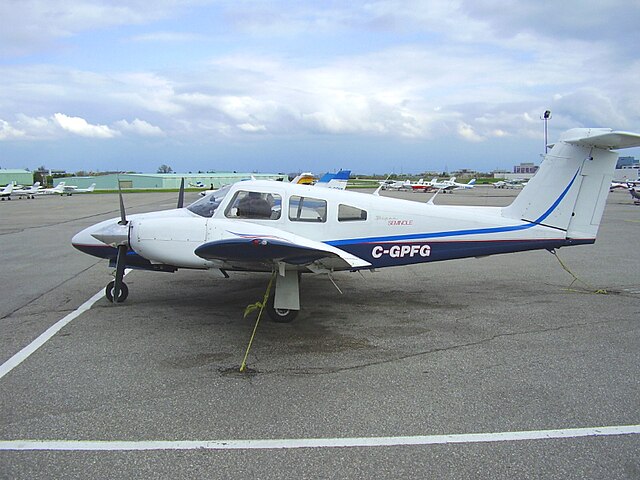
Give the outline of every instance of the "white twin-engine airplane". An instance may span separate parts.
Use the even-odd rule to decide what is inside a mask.
[[[276,272],[275,291],[267,305],[267,311],[275,321],[290,322],[300,310],[299,273],[328,273],[341,270],[353,271],[538,249],[549,249],[594,243],[618,155],[612,149],[640,146],[640,134],[600,129],[579,128],[565,132],[546,156],[538,172],[508,207],[442,206],[360,193],[269,181],[244,181],[224,188],[184,208],[127,216],[120,196],[121,218],[104,221],[82,231],[73,237],[73,246],[83,252],[108,259],[116,268],[115,280],[107,284],[106,295],[113,302],[123,302],[129,293],[122,279],[125,267],[171,272],[181,268],[216,270],[226,278],[228,271]]]

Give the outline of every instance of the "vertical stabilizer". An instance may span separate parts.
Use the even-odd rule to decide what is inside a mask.
[[[579,128],[566,131],[546,156],[538,171],[510,206],[503,208],[502,212],[503,216],[564,230],[567,238],[595,238],[602,215],[618,155],[613,149],[640,146],[640,135],[626,132],[619,132],[601,128],[595,129]]]

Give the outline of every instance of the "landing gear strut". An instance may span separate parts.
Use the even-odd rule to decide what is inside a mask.
[[[124,273],[126,262],[126,256],[128,249],[128,245],[122,244],[118,246],[118,253],[116,261],[116,266],[115,279],[108,284],[105,290],[105,295],[108,300],[113,303],[121,303],[125,301],[128,295],[128,287],[123,281]]]

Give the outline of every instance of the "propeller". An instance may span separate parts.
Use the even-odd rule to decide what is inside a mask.
[[[117,223],[126,228],[126,233],[124,241],[120,237],[117,247],[116,269],[113,290],[113,303],[117,303],[119,299],[122,288],[125,267],[126,265],[126,255],[129,249],[128,234],[128,220],[127,222],[123,197],[121,189],[120,182],[118,182],[118,189],[120,209],[120,214],[121,220]]]
[[[124,203],[121,188],[119,180],[118,183],[118,191],[119,197],[120,211],[120,215],[121,219],[118,223],[121,225],[126,225],[127,223]]]
[[[184,202],[184,176],[181,180],[180,188],[179,193],[177,207],[178,209],[183,208]]]

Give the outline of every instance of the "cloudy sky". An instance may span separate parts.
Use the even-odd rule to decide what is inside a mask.
[[[221,170],[276,172],[312,171],[317,173],[346,167],[360,173],[402,173],[463,168],[486,170],[509,168],[522,161],[539,161],[544,145],[542,113],[550,108],[549,141],[568,128],[591,125],[640,132],[640,3],[636,1],[466,0],[437,1],[387,0],[358,1],[156,0],[0,0],[0,168],[48,167],[66,169],[155,171],[160,164],[168,164],[176,171]],[[624,152],[640,157],[639,149]]]

